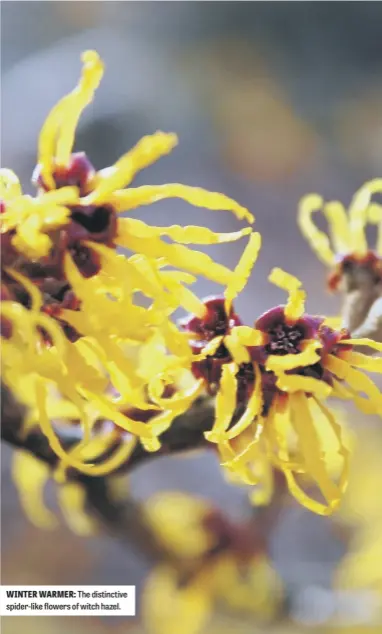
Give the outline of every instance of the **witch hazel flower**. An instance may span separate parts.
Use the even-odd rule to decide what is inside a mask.
[[[224,313],[225,301],[207,300],[205,322],[191,318],[186,324],[196,338],[190,343],[198,354],[206,344],[211,348],[214,341],[220,344],[211,355],[193,364],[194,376],[203,378],[207,388],[216,394],[216,418],[211,430],[205,434],[207,440],[217,445],[223,467],[242,483],[261,485],[263,494],[254,491],[254,500],[264,503],[272,493],[272,471],[275,467],[284,473],[291,493],[305,506],[320,514],[330,514],[338,505],[346,486],[349,452],[342,439],[341,427],[332,411],[326,404],[326,399],[331,396],[350,400],[364,413],[382,415],[382,396],[378,388],[364,371],[382,372],[382,359],[368,356],[356,350],[357,346],[368,346],[374,351],[382,349],[382,345],[368,339],[354,340],[346,330],[333,330],[324,318],[305,314],[305,294],[298,279],[279,269],[273,269],[269,280],[288,292],[288,304],[270,309],[255,321],[253,328],[241,325],[231,306]],[[332,482],[329,465],[325,461],[325,444],[328,438],[337,445],[338,452],[342,458],[342,469],[338,482]],[[325,502],[311,498],[299,481],[299,474],[306,474],[318,487]],[[211,331],[211,322],[216,329],[213,337]],[[211,319],[211,314],[215,314],[215,323]]]

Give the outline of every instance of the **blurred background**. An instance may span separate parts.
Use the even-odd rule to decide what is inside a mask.
[[[181,141],[177,150],[137,177],[136,184],[180,182],[223,192],[253,211],[264,246],[249,285],[237,302],[237,310],[249,325],[262,311],[283,300],[282,293],[266,281],[271,268],[278,265],[301,278],[308,291],[309,312],[337,314],[339,301],[325,293],[325,272],[301,236],[296,225],[296,209],[301,195],[315,191],[348,204],[353,193],[365,181],[380,175],[382,156],[382,88],[381,3],[375,2],[77,2],[1,1],[1,164],[16,171],[29,192],[39,130],[51,106],[74,86],[80,71],[80,53],[95,47],[106,62],[106,73],[95,99],[80,121],[76,149],[85,150],[98,169],[112,163],[141,137],[158,129],[177,132]],[[346,540],[328,519],[316,517],[289,501],[283,508],[269,541],[272,560],[284,583],[288,616],[266,626],[271,633],[350,628],[351,632],[378,631],[370,595],[339,596],[332,589],[332,576],[346,549]],[[10,477],[11,450],[4,449],[2,464],[2,580],[4,584],[143,584],[149,570],[138,554],[105,537],[83,539],[72,534],[64,525],[48,534],[31,526],[23,517]],[[224,508],[236,519],[248,511],[245,491],[226,484],[212,455],[197,454],[186,458],[159,459],[137,470],[131,477],[132,492],[141,500],[158,491],[176,488],[201,495]],[[22,619],[23,629],[28,633],[66,634],[73,626],[78,633],[142,632],[139,621],[126,621],[40,617]],[[139,217],[156,224],[190,223],[190,208],[178,201],[166,201],[139,212]],[[234,231],[238,225],[232,215],[192,209],[192,224],[202,224],[216,230]],[[243,244],[215,246],[213,256],[231,267],[238,261]],[[255,624],[217,620],[214,632],[256,632]],[[19,634],[20,620],[3,618],[4,634]],[[218,290],[202,279],[195,289],[202,296]]]

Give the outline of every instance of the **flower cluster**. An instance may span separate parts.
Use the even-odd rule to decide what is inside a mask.
[[[254,492],[254,502],[267,502],[272,492],[272,468],[277,468],[284,473],[291,493],[304,505],[320,514],[330,514],[338,506],[347,483],[348,461],[348,450],[343,441],[340,427],[333,414],[323,401],[330,396],[352,400],[361,412],[382,415],[382,396],[378,388],[362,370],[382,372],[382,359],[371,358],[353,349],[358,345],[368,346],[375,350],[382,350],[382,345],[370,340],[352,340],[347,330],[334,331],[323,318],[304,313],[305,294],[298,279],[278,269],[274,269],[269,277],[271,281],[289,293],[288,304],[269,310],[255,321],[253,328],[242,326],[230,303],[223,299],[206,299],[207,317],[203,320],[191,316],[184,324],[195,339],[190,341],[193,349],[197,353],[215,345],[216,350],[206,358],[193,363],[192,369],[196,377],[201,377],[216,395],[216,418],[211,431],[206,433],[206,438],[217,445],[223,466],[243,483],[262,485],[262,490]],[[337,484],[331,480],[329,466],[324,458],[330,434],[335,438],[338,452],[342,457],[342,470]],[[321,502],[309,497],[296,478],[300,473],[307,474],[317,484],[325,502]],[[329,434],[324,434],[327,426],[330,430]]]
[[[172,367],[175,354],[185,350],[190,354],[187,343],[169,317],[180,305],[201,315],[205,308],[188,287],[199,274],[224,285],[234,283],[235,273],[215,262],[206,254],[184,246],[191,243],[205,245],[234,241],[252,232],[250,227],[229,234],[215,233],[204,227],[188,226],[154,227],[134,218],[121,218],[119,214],[167,198],[181,198],[194,205],[216,210],[230,210],[238,218],[253,222],[253,217],[246,209],[224,195],[176,183],[156,186],[129,187],[136,173],[170,152],[177,143],[176,135],[159,132],[144,138],[112,166],[97,172],[84,153],[73,153],[75,131],[81,112],[92,100],[103,74],[103,63],[95,51],[83,53],[83,71],[77,87],[54,106],[43,125],[38,144],[38,161],[32,180],[37,189],[36,196],[23,195],[17,178],[9,169],[0,172],[2,271],[3,276],[1,325],[3,344],[3,374],[5,382],[28,407],[28,424],[38,422],[63,463],[94,475],[107,472],[126,460],[138,437],[150,452],[160,447],[158,438],[177,414],[187,408],[200,390],[199,384],[183,391],[176,384],[185,372],[178,365],[171,375],[176,396],[167,399],[164,385],[156,380],[152,358],[149,363],[146,356],[155,350],[155,359],[161,371]],[[84,454],[94,434],[95,423],[100,417],[113,421],[114,427],[110,437],[105,439],[105,447],[122,431],[127,434],[126,443],[104,464],[91,464]],[[52,420],[66,418],[68,405],[72,407],[71,420],[80,420],[83,428],[83,441],[69,454],[64,451],[55,434]],[[148,423],[129,417],[125,412],[134,407],[156,413]],[[137,292],[148,298],[148,307],[143,307],[137,299]],[[125,247],[136,253],[129,257],[117,251],[118,247]]]
[[[373,194],[382,192],[382,179],[374,179],[361,187],[354,196],[347,214],[341,202],[337,201],[326,202],[317,194],[309,194],[301,200],[298,217],[298,223],[302,232],[319,259],[331,269],[328,281],[328,285],[331,290],[343,289],[344,278],[352,268],[361,267],[371,272],[375,283],[380,283],[382,279],[382,233],[381,228],[382,206],[372,200]],[[315,226],[312,219],[313,213],[322,210],[328,223],[332,247],[329,237]],[[375,251],[371,250],[368,245],[366,235],[366,228],[368,224],[380,225]]]
[[[352,338],[349,329],[333,329],[331,320],[305,313],[305,292],[299,279],[275,267],[269,280],[288,293],[288,301],[257,318],[251,327],[243,324],[232,303],[245,286],[262,246],[260,234],[247,227],[233,233],[216,233],[204,227],[185,226],[156,227],[120,214],[165,198],[178,198],[207,209],[232,212],[239,220],[254,222],[251,212],[223,194],[178,184],[131,187],[135,174],[175,148],[176,135],[158,132],[145,137],[111,167],[96,171],[84,153],[73,152],[76,127],[82,111],[91,101],[103,75],[103,63],[95,51],[83,53],[82,75],[76,88],[53,107],[41,130],[34,180],[36,196],[25,196],[15,175],[7,169],[0,172],[2,271],[1,331],[4,381],[28,410],[26,425],[39,425],[59,458],[61,477],[68,465],[91,476],[112,473],[128,460],[138,441],[147,452],[160,449],[162,433],[203,394],[216,399],[216,415],[204,437],[217,450],[226,473],[243,484],[257,485],[252,496],[255,503],[265,503],[271,495],[274,469],[283,472],[292,496],[315,513],[330,514],[338,506],[347,483],[348,451],[335,416],[325,402],[328,397],[346,398],[367,414],[382,414],[382,394],[364,371],[382,372],[382,359],[362,354],[356,346],[380,352],[382,344],[365,338]],[[335,252],[326,237],[311,221],[312,212],[323,206],[322,198],[311,194],[301,202],[299,225],[321,259],[334,268],[329,285],[337,288],[352,265],[366,267],[376,285],[381,281],[381,237],[376,252],[369,251],[365,236],[366,225],[381,223],[381,208],[370,200],[372,194],[381,190],[381,179],[366,184],[355,196],[347,217],[341,203],[324,204]],[[234,241],[248,235],[248,242],[234,271],[186,245],[210,245]],[[225,287],[223,295],[202,301],[188,288],[201,275]],[[56,425],[80,426],[80,441],[69,451],[63,449],[56,434]],[[342,463],[338,480],[333,480],[328,457],[334,442]],[[314,499],[304,488],[307,478],[318,487],[322,499]],[[191,314],[178,325],[171,318],[179,307]],[[100,421],[112,422],[106,435]]]
[[[155,634],[178,632],[180,627],[185,634],[196,634],[201,631],[211,615],[217,602],[223,601],[230,610],[249,613],[264,621],[271,620],[280,608],[282,597],[282,584],[267,556],[265,539],[256,533],[254,522],[234,523],[223,512],[204,501],[181,493],[161,493],[146,503],[145,515],[160,540],[183,564],[183,570],[177,571],[168,565],[159,565],[151,574],[145,588],[142,602],[143,616],[149,631]]]

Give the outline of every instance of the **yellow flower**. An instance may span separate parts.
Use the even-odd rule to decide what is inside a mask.
[[[111,349],[111,358],[104,363],[102,355],[98,356],[97,341],[83,338],[73,343],[67,339],[57,321],[40,311],[42,299],[38,289],[20,273],[11,273],[29,294],[31,305],[29,310],[16,301],[2,301],[1,314],[11,325],[10,331],[2,339],[2,353],[3,379],[18,399],[27,405],[29,421],[37,421],[62,463],[63,467],[72,466],[89,475],[100,475],[111,472],[127,460],[135,445],[136,438],[140,438],[147,449],[154,450],[160,447],[157,437],[177,414],[176,409],[163,411],[159,406],[151,405],[158,413],[148,424],[131,418],[119,409],[127,409],[127,404],[148,409],[147,399],[142,395],[147,382],[137,374],[137,370],[120,349],[117,356],[118,345],[111,340],[106,350]],[[83,438],[69,453],[62,449],[51,420],[56,418],[78,419],[82,424]],[[115,444],[122,437],[118,429],[128,433],[126,439],[106,461],[93,465],[88,455],[94,442],[101,442],[101,449]],[[116,426],[109,434],[100,438],[93,431],[94,423],[101,418],[114,420]],[[125,397],[125,401],[105,394],[111,377]],[[130,378],[137,380],[135,384],[128,383]],[[129,370],[129,374],[123,375],[125,369]],[[73,407],[76,413],[73,417]]]
[[[381,228],[382,207],[371,200],[373,194],[382,192],[382,179],[374,179],[364,184],[355,194],[351,203],[347,215],[343,204],[337,201],[324,202],[321,196],[317,194],[309,194],[301,200],[298,217],[298,223],[304,236],[319,259],[332,269],[328,282],[330,289],[335,290],[341,282],[344,272],[354,265],[366,267],[372,271],[378,279],[382,279],[382,233],[380,229],[375,251],[369,249],[367,242],[365,231],[367,224],[378,224]],[[329,226],[329,235],[318,229],[312,220],[312,214],[322,209]]]
[[[206,433],[206,439],[217,444],[223,466],[243,483],[261,485],[260,497],[255,489],[254,501],[267,502],[272,492],[272,468],[276,467],[284,472],[291,493],[305,506],[320,514],[330,514],[338,506],[347,483],[348,457],[349,452],[342,439],[341,428],[331,410],[323,402],[329,396],[351,400],[363,413],[382,415],[382,394],[363,370],[382,373],[382,359],[367,356],[353,350],[354,346],[368,346],[373,350],[382,350],[382,344],[366,339],[352,340],[347,330],[336,331],[327,325],[324,318],[304,314],[305,294],[298,279],[278,269],[274,269],[269,277],[271,281],[289,293],[288,304],[272,309],[256,320],[254,328],[241,326],[234,314],[224,313],[227,317],[206,323],[194,318],[188,321],[188,328],[201,336],[202,341],[195,340],[196,351],[203,352],[206,341],[212,350],[210,356],[193,363],[193,374],[212,386],[216,395],[216,418],[211,431]],[[326,502],[324,503],[311,499],[298,482],[298,473],[306,474],[315,482]],[[333,441],[343,461],[338,483],[331,481],[330,466],[333,461]],[[291,441],[296,447],[291,458]]]
[[[201,392],[202,382],[186,380],[192,354],[185,335],[169,320],[171,315],[180,305],[201,315],[206,308],[188,287],[200,274],[233,288],[240,283],[240,272],[233,272],[204,254],[185,247],[190,243],[206,245],[235,240],[251,232],[251,228],[228,234],[215,233],[204,227],[151,227],[136,219],[118,217],[119,212],[137,208],[165,198],[181,198],[196,206],[232,211],[239,219],[254,220],[248,210],[224,195],[178,184],[122,189],[131,184],[136,173],[170,152],[177,143],[176,135],[159,132],[144,138],[112,166],[96,172],[84,153],[72,153],[77,123],[83,110],[92,100],[103,74],[103,64],[96,51],[87,51],[82,55],[83,69],[78,86],[54,106],[42,128],[38,145],[38,163],[33,178],[38,190],[36,197],[23,196],[17,177],[8,170],[2,170],[0,177],[2,260],[5,286],[3,291],[2,320],[4,380],[28,408],[27,426],[37,420],[65,467],[70,465],[93,475],[109,472],[126,460],[138,437],[148,451],[160,448],[158,436],[169,427],[173,419],[188,408]],[[69,402],[77,411],[76,419],[82,424],[83,440],[68,453],[61,447],[52,424],[49,401],[55,393],[58,409],[64,411]],[[109,440],[113,442],[124,433],[127,441],[103,464],[90,464],[86,451],[93,439],[96,419],[110,419],[115,425]],[[138,291],[149,299],[149,307],[143,307],[135,301]],[[116,252],[118,245],[137,252],[129,258]],[[144,419],[128,416],[132,409],[151,414]],[[162,235],[173,242],[161,241]]]
[[[277,613],[282,597],[281,583],[265,553],[264,546],[255,532],[253,525],[235,524],[220,511],[211,507],[207,501],[176,492],[156,495],[146,504],[146,517],[161,541],[178,559],[182,572],[178,572],[168,565],[157,566],[151,574],[144,590],[142,604],[144,621],[149,631],[155,634],[169,634],[181,631],[185,634],[196,634],[201,631],[212,614],[217,603],[222,603],[231,610],[250,613],[260,620],[270,619]]]
[[[120,212],[131,210],[168,198],[180,198],[196,206],[217,210],[228,210],[233,212],[237,218],[253,222],[254,218],[249,211],[231,199],[221,194],[175,183],[171,184],[122,189],[129,186],[137,173],[171,151],[177,143],[176,134],[157,132],[141,139],[136,146],[124,155],[112,166],[96,172],[84,153],[72,153],[76,127],[82,111],[92,100],[103,74],[103,64],[96,51],[87,51],[82,56],[83,66],[82,75],[76,88],[57,103],[48,116],[41,130],[38,147],[38,162],[33,179],[40,192],[70,187],[77,188],[79,198],[70,208],[70,221],[65,230],[64,248],[70,251],[80,269],[90,277],[97,268],[97,261],[83,244],[85,240],[106,245],[110,247],[123,246],[153,259],[162,258],[168,264],[225,284],[233,279],[232,272],[222,265],[213,262],[209,256],[184,246],[191,243],[205,245],[233,241],[251,232],[250,228],[229,234],[215,233],[204,227],[187,226],[155,227],[133,218],[117,218]],[[162,236],[169,237],[175,244],[161,241]],[[82,262],[86,256],[91,262]]]

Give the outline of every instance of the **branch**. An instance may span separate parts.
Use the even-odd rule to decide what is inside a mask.
[[[205,446],[204,432],[211,429],[214,418],[214,407],[210,398],[200,398],[187,413],[183,414],[176,418],[171,427],[160,436],[162,447],[158,452],[147,452],[141,444],[137,445],[127,462],[118,469],[118,473],[126,473],[146,461],[160,456],[173,454]],[[58,464],[59,459],[50,446],[46,437],[37,426],[30,429],[27,433],[23,432],[23,422],[25,410],[15,399],[10,390],[2,384],[1,392],[2,396],[1,409],[1,438],[13,447],[26,450],[53,468]],[[78,427],[66,428],[56,426],[55,431],[60,442],[65,451],[69,450],[81,440]],[[122,435],[120,440],[116,441],[115,445],[99,457],[96,462],[101,462],[124,441]],[[79,474],[74,468],[70,468],[68,474],[71,479],[81,479]]]

